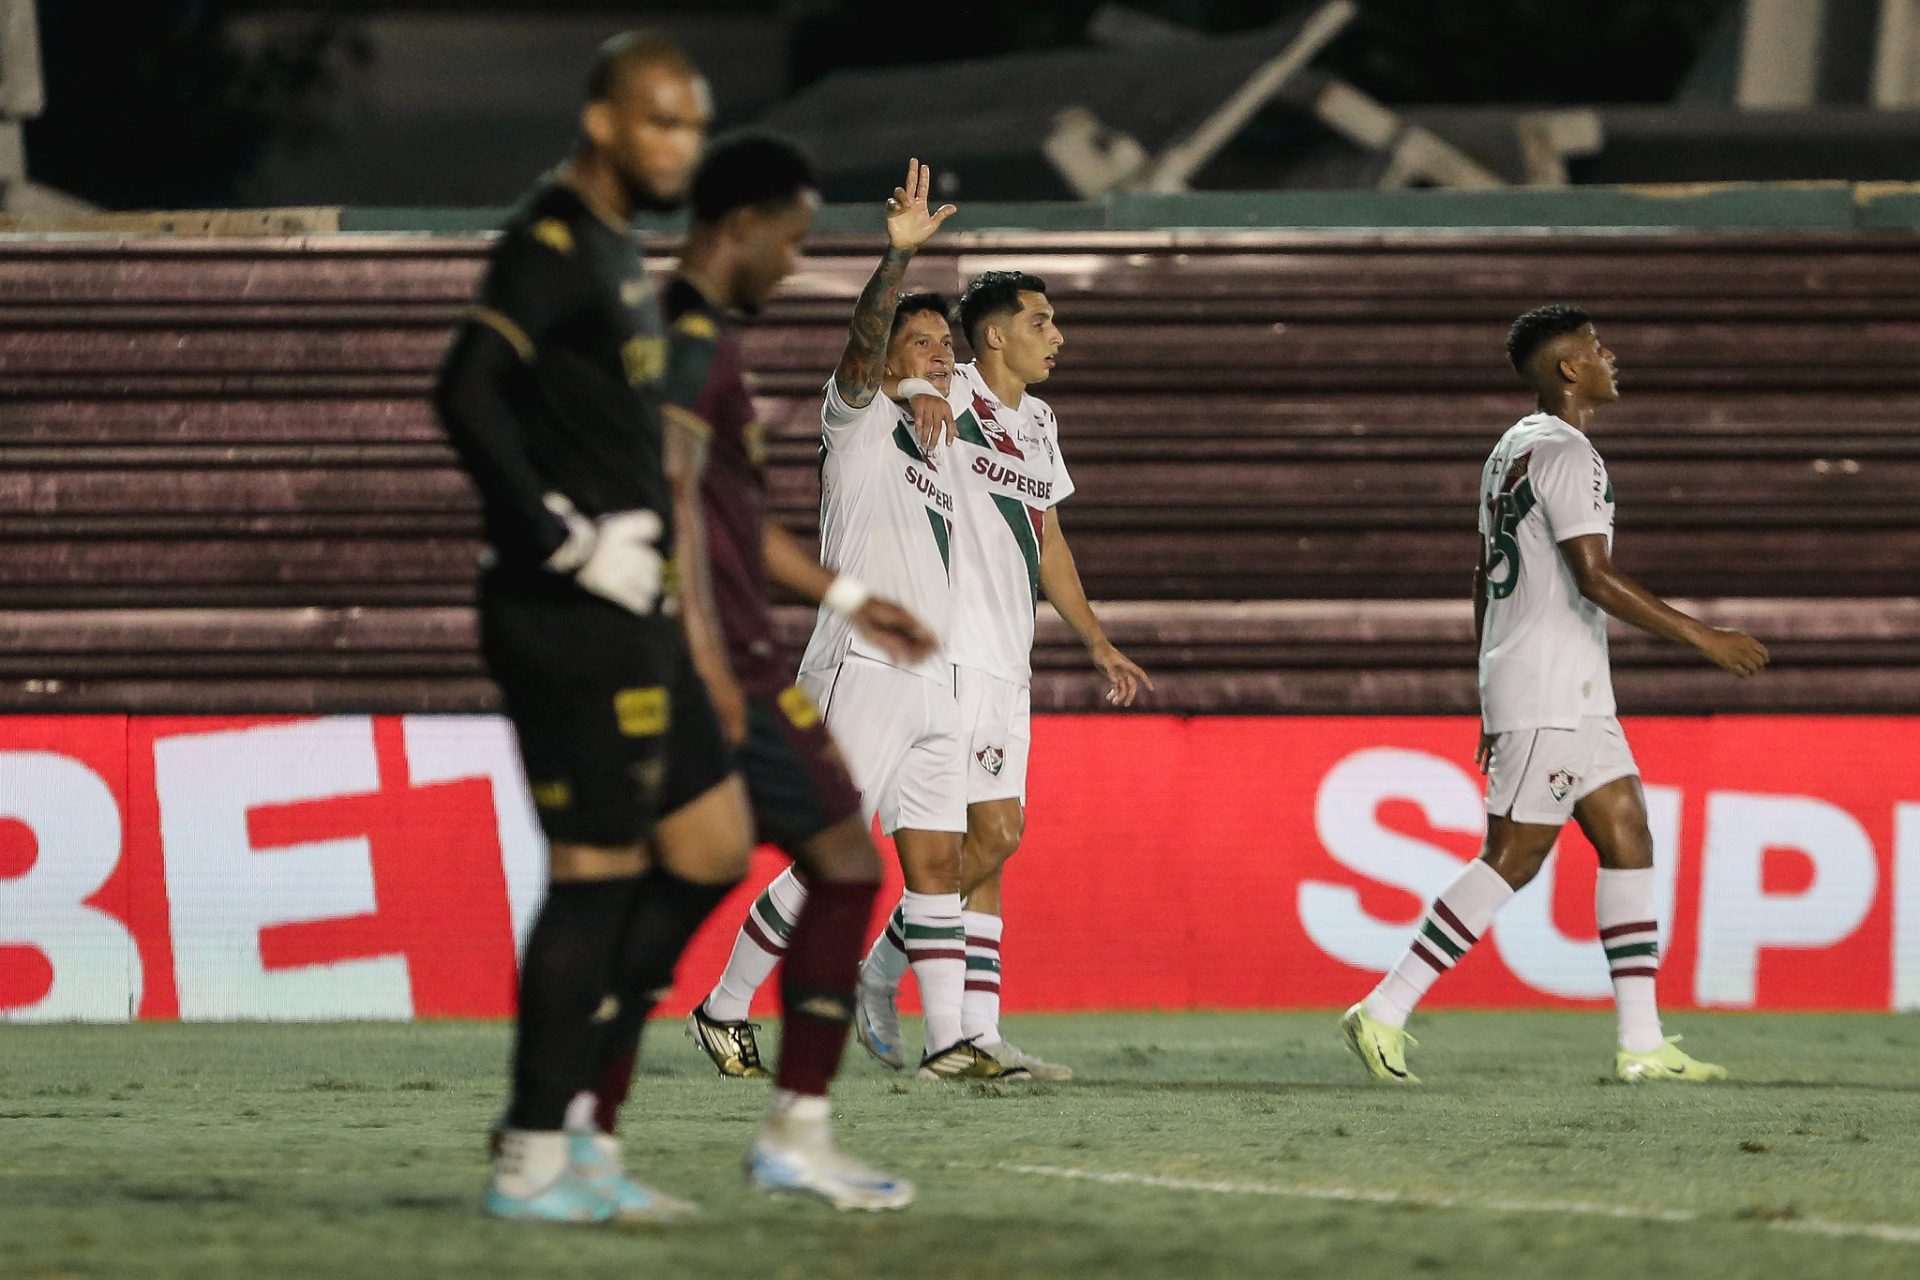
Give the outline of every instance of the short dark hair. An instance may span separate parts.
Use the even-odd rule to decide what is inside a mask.
[[[1581,308],[1569,304],[1555,303],[1535,308],[1522,315],[1513,323],[1506,341],[1506,349],[1513,368],[1524,375],[1528,363],[1543,346],[1562,335],[1576,331],[1591,322],[1591,316]]]
[[[978,351],[977,333],[991,318],[1017,313],[1021,307],[1020,294],[1024,292],[1045,293],[1048,288],[1044,280],[1028,273],[1009,270],[984,272],[974,277],[965,288],[953,316],[969,342]]]
[[[713,143],[692,180],[690,202],[695,223],[712,225],[739,208],[774,210],[788,206],[804,192],[818,188],[817,172],[810,158],[795,143],[771,134],[754,133],[733,135]]]
[[[698,70],[682,46],[670,36],[655,29],[636,29],[612,36],[600,45],[590,66],[586,89],[586,101],[610,101],[628,73],[644,66],[659,65],[691,75],[699,75]]]
[[[913,315],[931,312],[947,317],[952,309],[948,299],[943,294],[933,291],[915,291],[901,294],[892,319],[889,337],[896,336]]]

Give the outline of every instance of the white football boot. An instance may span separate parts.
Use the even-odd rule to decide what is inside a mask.
[[[887,1174],[840,1151],[832,1136],[829,1104],[825,1098],[804,1097],[776,1089],[773,1101],[746,1160],[746,1172],[753,1187],[772,1193],[795,1193],[815,1196],[844,1211],[882,1211],[904,1209],[914,1201],[916,1190],[911,1182]]]
[[[856,1039],[872,1057],[894,1070],[904,1070],[907,1064],[899,1019],[897,990],[869,982],[863,972],[857,987],[855,1016],[853,1026]]]

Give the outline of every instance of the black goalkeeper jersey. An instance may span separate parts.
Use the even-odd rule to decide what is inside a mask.
[[[661,305],[630,230],[601,217],[561,178],[549,178],[523,198],[503,228],[478,291],[442,367],[436,399],[449,435],[480,492],[486,533],[502,574],[537,570],[566,539],[565,525],[545,507],[545,494],[560,493],[588,517],[636,509],[652,509],[662,518],[662,555],[672,556],[671,496],[663,459],[662,386],[668,345]]]

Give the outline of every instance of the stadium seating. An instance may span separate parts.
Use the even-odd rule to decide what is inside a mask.
[[[916,263],[910,282],[949,290],[974,270],[1016,264],[1047,277],[1069,338],[1060,374],[1048,387],[1080,493],[1063,513],[1081,568],[1119,643],[1160,677],[1159,709],[1203,711],[1462,711],[1474,707],[1467,580],[1476,552],[1472,510],[1480,462],[1496,433],[1527,408],[1499,349],[1511,316],[1546,299],[1588,305],[1620,359],[1625,398],[1596,432],[1620,494],[1619,561],[1658,590],[1689,597],[1774,644],[1778,665],[1765,679],[1736,685],[1674,647],[1623,637],[1617,654],[1627,710],[1920,710],[1920,251],[1908,237],[1824,234],[1511,236],[1170,232],[967,235]],[[487,710],[493,696],[472,650],[471,581],[478,520],[424,398],[452,322],[471,289],[485,245],[476,239],[342,236],[299,241],[14,240],[0,248],[0,711]],[[771,437],[775,508],[798,529],[815,516],[815,400],[876,247],[871,237],[825,239],[748,341]],[[1100,693],[1062,626],[1046,618],[1036,662],[1040,706],[1089,710]],[[790,637],[805,635],[806,610],[782,616]]]

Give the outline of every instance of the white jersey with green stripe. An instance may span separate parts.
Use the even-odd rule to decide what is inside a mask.
[[[802,673],[838,666],[849,652],[950,684],[953,664],[945,651],[954,607],[949,563],[953,548],[956,507],[951,482],[952,450],[942,442],[928,455],[919,448],[907,411],[882,394],[862,409],[849,406],[829,379],[822,406],[821,506],[821,561],[830,569],[862,581],[873,593],[905,607],[942,640],[942,650],[916,664],[902,664],[859,635],[849,620],[822,607],[800,665]]]
[[[1583,718],[1615,714],[1604,611],[1581,595],[1560,544],[1577,537],[1601,533],[1612,550],[1615,496],[1603,461],[1584,433],[1552,414],[1538,413],[1522,419],[1503,435],[1483,469],[1478,518],[1487,575],[1487,598],[1478,674],[1484,730],[1496,734],[1539,728],[1575,729]]]
[[[1039,567],[1046,511],[1071,496],[1075,489],[1059,447],[1057,423],[1052,409],[1036,395],[1024,393],[1016,410],[996,398],[974,363],[958,366],[948,396],[956,418],[956,496],[962,508],[954,576],[955,615],[950,650],[953,662],[1023,686],[1030,681],[1036,607],[1040,594]]]

